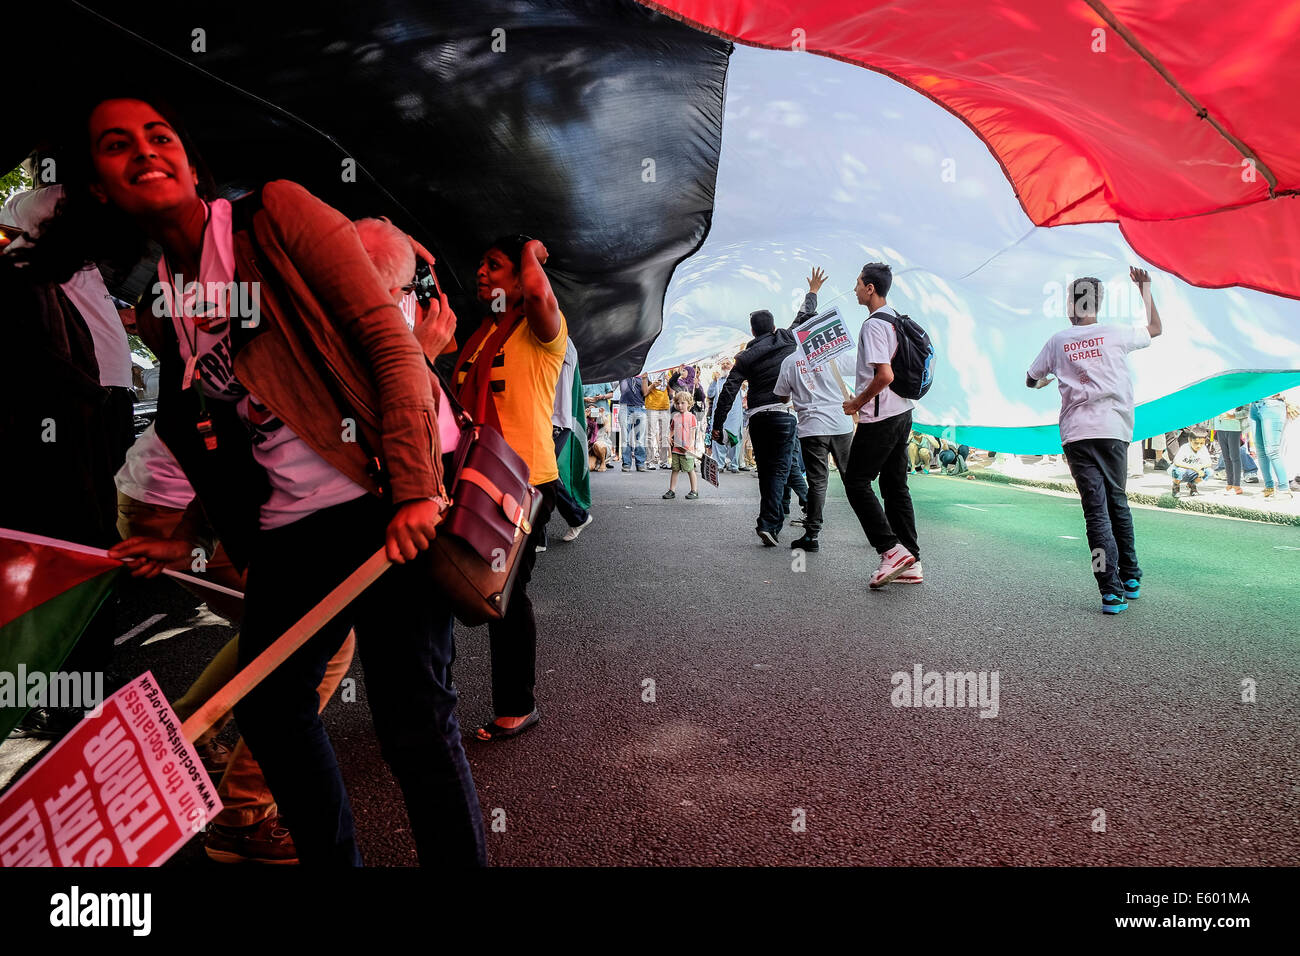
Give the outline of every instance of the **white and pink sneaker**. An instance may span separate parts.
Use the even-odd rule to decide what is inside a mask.
[[[881,556],[881,561],[880,565],[870,578],[869,587],[873,589],[881,588],[897,578],[911,567],[916,564],[916,558],[904,547],[900,544],[895,546]]]
[[[923,582],[922,564],[917,561],[901,573],[894,579],[893,583],[904,584],[918,584]]]

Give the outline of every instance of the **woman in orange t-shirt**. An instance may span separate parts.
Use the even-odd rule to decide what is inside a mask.
[[[481,380],[472,374],[481,351],[495,329],[506,323],[514,329],[495,356],[490,357],[488,424],[498,424],[504,438],[530,468],[530,481],[542,494],[542,504],[529,536],[504,619],[489,624],[495,719],[475,731],[476,739],[491,741],[517,736],[541,719],[535,697],[536,619],[526,591],[554,504],[558,475],[551,421],[556,391],[569,331],[543,267],[549,255],[542,242],[522,235],[497,238],[484,251],[477,274],[477,299],[488,311],[479,330],[469,339],[457,360],[455,382],[462,404],[472,409]]]

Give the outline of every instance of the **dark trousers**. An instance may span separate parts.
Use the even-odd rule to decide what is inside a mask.
[[[807,495],[807,513],[804,527],[808,536],[816,537],[823,525],[823,512],[828,482],[828,455],[833,455],[842,481],[848,469],[853,433],[849,432],[839,435],[818,435],[801,438],[802,456],[806,469],[808,490]]]
[[[758,472],[760,495],[760,509],[756,530],[778,533],[784,524],[782,500],[790,466],[790,446],[795,440],[796,420],[794,415],[779,410],[751,415],[749,422],[749,430]]]
[[[504,618],[488,624],[492,666],[492,682],[493,704],[496,717],[522,717],[532,712],[536,706],[534,693],[536,680],[535,669],[537,627],[532,604],[526,590],[536,563],[536,548],[541,541],[556,505],[558,483],[558,479],[539,486],[542,501],[537,518],[526,544]]]
[[[881,555],[900,543],[920,561],[920,556],[913,506],[907,484],[908,466],[907,446],[911,431],[912,415],[910,411],[879,421],[859,424],[851,445],[848,470],[842,474],[847,496],[872,546]],[[873,491],[872,482],[879,478],[880,494],[884,501],[883,507]]]
[[[1242,448],[1240,438],[1241,432],[1234,432],[1222,431],[1218,433],[1223,462],[1227,475],[1227,484],[1234,487],[1240,486],[1242,474]]]
[[[588,516],[588,511],[580,506],[576,500],[568,493],[563,484],[557,480],[554,484],[555,498],[555,508],[570,527],[577,527],[586,523]],[[569,440],[570,431],[553,426],[553,435],[558,456]]]
[[[1092,552],[1092,567],[1101,593],[1123,595],[1122,581],[1142,578],[1135,547],[1134,527],[1126,495],[1127,457],[1128,443],[1117,439],[1089,439],[1064,444],[1063,450],[1082,500],[1088,541]]]
[[[452,612],[438,593],[426,554],[392,567],[235,706],[237,721],[292,832],[301,863],[308,865],[361,865],[351,809],[334,750],[320,718],[317,690],[329,660],[353,628],[363,664],[369,704],[382,753],[403,792],[421,865],[485,865],[486,857],[481,812],[455,713],[457,697],[449,675],[454,656]],[[252,547],[239,649],[242,668],[384,544],[391,507],[368,496],[317,512],[282,528],[260,532]]]
[[[783,514],[789,514],[791,492],[793,492],[802,507],[806,509],[808,496],[808,485],[806,480],[801,443],[797,437],[791,442],[790,463],[786,483],[783,490],[782,505]]]

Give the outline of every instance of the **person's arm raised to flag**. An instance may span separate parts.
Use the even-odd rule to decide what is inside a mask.
[[[816,315],[817,311],[817,294],[827,278],[827,274],[818,267],[814,267],[807,280],[809,291],[806,295],[802,308],[798,312],[790,328],[797,327]]]
[[[1149,274],[1146,270],[1131,266],[1130,277],[1138,285],[1145,306],[1148,322],[1146,327],[1150,338],[1154,338],[1162,334],[1162,323],[1151,291]]]

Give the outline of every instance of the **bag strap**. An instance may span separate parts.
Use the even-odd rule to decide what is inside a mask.
[[[477,352],[471,362],[472,368],[467,374],[465,385],[469,385],[471,376],[478,375],[477,392],[474,397],[475,405],[473,421],[480,424],[485,423],[488,397],[491,384],[491,373],[492,363],[497,353],[527,316],[521,315],[511,325],[499,324],[491,335],[487,335],[484,344]],[[466,347],[467,352],[474,339],[472,336]]]

